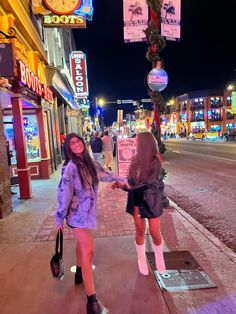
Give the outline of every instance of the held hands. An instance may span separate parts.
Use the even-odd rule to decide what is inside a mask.
[[[124,183],[122,183],[118,181],[114,183],[111,185],[112,190],[119,189],[117,188],[124,189],[127,185]]]
[[[56,231],[60,231],[61,229],[62,233],[64,229],[62,225],[62,227],[56,226]]]

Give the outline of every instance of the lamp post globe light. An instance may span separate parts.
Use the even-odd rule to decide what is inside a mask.
[[[101,107],[103,107],[105,103],[105,100],[103,98],[99,98],[98,101],[98,105]]]

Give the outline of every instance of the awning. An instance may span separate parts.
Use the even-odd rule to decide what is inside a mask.
[[[59,74],[57,69],[48,67],[47,71],[47,75],[48,81],[51,86],[51,87],[56,94],[57,95],[62,98],[63,102],[64,102],[69,105],[70,108],[73,109],[79,109],[79,107],[76,103],[74,99],[74,94],[71,92],[69,90]]]

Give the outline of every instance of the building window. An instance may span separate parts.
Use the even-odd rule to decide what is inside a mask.
[[[194,121],[204,121],[204,114],[202,110],[198,111],[195,111],[194,114]]]
[[[212,108],[219,108],[223,107],[223,102],[222,97],[211,97],[210,106]]]
[[[222,119],[221,115],[220,110],[214,109],[213,110],[209,110],[208,113],[208,120],[211,121],[221,121]]]
[[[227,110],[226,114],[226,118],[227,120],[234,119],[234,114],[231,113],[230,110]]]
[[[204,103],[203,98],[197,98],[191,101],[191,106],[190,108],[191,110],[195,110],[204,109]]]
[[[230,131],[234,130],[235,124],[233,123],[229,123],[227,124],[226,125],[226,129]]]
[[[219,125],[213,125],[210,127],[210,131],[213,132],[220,132],[221,130],[221,126]]]
[[[226,100],[226,104],[227,106],[231,106],[231,97],[229,95]]]

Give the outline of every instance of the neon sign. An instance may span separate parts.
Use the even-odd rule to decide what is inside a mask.
[[[92,20],[93,12],[93,0],[83,0],[83,2],[82,6],[78,9],[74,11],[74,14],[77,15],[86,16],[87,21],[88,20]]]
[[[19,78],[20,82],[19,83],[26,86],[34,92],[39,96],[43,98],[47,101],[51,103],[53,103],[53,93],[50,89],[50,88],[43,84],[37,76],[20,60],[18,60],[19,68]]]
[[[82,28],[86,28],[86,22],[85,18],[81,16],[71,15],[46,15],[44,16],[43,17],[43,25],[46,27],[57,27],[62,26],[71,27]]]
[[[71,1],[67,0],[68,1],[54,0],[34,0],[32,3],[32,11],[36,14],[40,15],[42,18],[42,24],[46,27],[61,27],[65,26],[67,27],[82,28],[86,28],[86,20],[92,21],[93,15],[93,0],[75,0]]]
[[[73,51],[70,56],[70,60],[71,74],[75,87],[75,92],[76,96],[80,98],[84,98],[88,96],[89,93],[88,90],[87,73],[86,56],[82,51]]]

